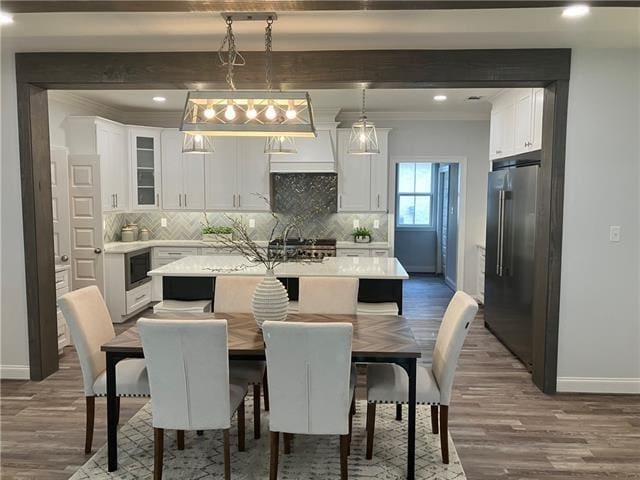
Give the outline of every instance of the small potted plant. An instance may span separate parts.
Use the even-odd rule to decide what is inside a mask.
[[[371,241],[371,231],[368,229],[363,227],[359,227],[354,230],[352,234],[356,243],[370,243]]]

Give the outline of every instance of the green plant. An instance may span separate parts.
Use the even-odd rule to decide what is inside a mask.
[[[207,225],[202,227],[202,234],[214,234],[218,235],[225,234],[232,234],[234,230],[230,227],[222,226],[215,226]]]
[[[371,232],[368,228],[362,227],[361,227],[354,229],[354,230],[352,234],[354,237],[370,237],[372,236]]]

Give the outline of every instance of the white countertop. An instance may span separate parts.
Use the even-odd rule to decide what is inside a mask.
[[[123,254],[150,247],[189,247],[212,248],[222,248],[225,246],[218,242],[210,242],[199,240],[150,240],[148,241],[120,242],[109,242],[104,244],[104,252],[108,254]],[[358,243],[347,241],[337,241],[337,249],[388,249],[390,245],[386,242]],[[255,241],[258,245],[263,247],[268,245],[266,241]]]
[[[275,271],[276,275],[283,278],[294,278],[305,276],[340,277],[344,276],[365,279],[385,279],[390,280],[399,279],[403,280],[409,278],[407,272],[396,258],[380,257],[330,257],[321,262],[289,262],[279,265]],[[228,255],[206,255],[202,256],[188,256],[148,272],[149,276],[214,277],[220,275],[262,275],[266,272],[264,266],[249,262],[244,256]]]

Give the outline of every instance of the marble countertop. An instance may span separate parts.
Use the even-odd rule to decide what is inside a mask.
[[[104,244],[104,252],[108,254],[123,254],[132,252],[140,249],[152,247],[189,247],[212,248],[223,248],[224,246],[218,242],[209,242],[201,240],[150,240],[148,241],[120,242],[109,242]],[[347,241],[337,241],[337,249],[388,249],[390,245],[386,242],[358,243]],[[255,241],[258,245],[263,247],[267,245],[267,241]]]
[[[277,276],[288,278],[295,278],[303,276],[340,277],[357,277],[363,279],[409,279],[408,273],[397,259],[388,257],[333,257],[325,259],[321,262],[289,262],[279,265],[275,271]],[[147,275],[154,276],[211,277],[222,275],[263,275],[265,271],[264,265],[249,262],[245,257],[233,255],[205,255],[203,256],[188,256],[150,271]]]

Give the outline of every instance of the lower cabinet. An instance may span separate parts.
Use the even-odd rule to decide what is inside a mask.
[[[477,283],[476,290],[477,291],[476,298],[477,301],[483,304],[484,302],[485,275],[485,247],[477,245],[477,256],[476,260],[477,264],[477,274],[476,279]]]
[[[350,248],[338,248],[336,254],[337,257],[389,257],[389,249],[378,249],[362,248],[358,249]]]
[[[125,258],[125,254],[117,253],[113,253],[104,255],[104,263],[105,279],[104,292],[107,305],[111,318],[114,323],[121,323],[140,311],[149,306],[152,300],[152,283],[148,282],[138,286],[130,290],[126,290]]]

